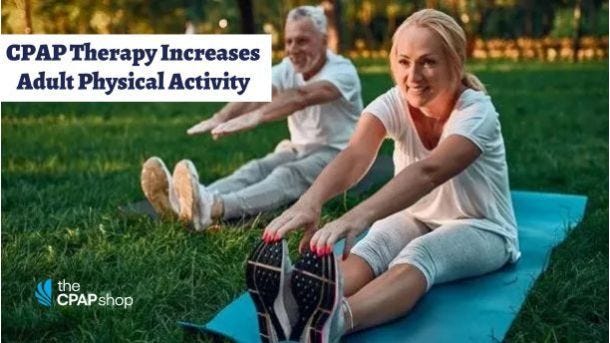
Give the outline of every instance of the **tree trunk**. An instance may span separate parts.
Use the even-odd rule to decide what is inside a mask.
[[[256,33],[254,16],[253,11],[252,0],[238,0],[238,6],[240,13],[242,28],[242,34],[252,34]]]
[[[328,23],[327,30],[327,35],[328,39],[327,42],[330,49],[336,53],[340,53],[343,49],[341,38],[341,29],[342,25],[341,20],[341,0],[325,0],[321,2],[321,5],[327,18]]]
[[[438,8],[438,1],[436,0],[426,0],[425,3],[426,8],[434,8],[434,9]]]
[[[582,0],[576,0],[574,9],[573,14],[573,28],[572,51],[573,49],[572,59],[573,63],[578,61],[578,53],[580,49],[580,40],[582,33]]]
[[[25,24],[24,33],[27,34],[33,34],[32,22],[31,15],[31,0],[24,0],[24,18]]]
[[[450,3],[451,12],[451,16],[460,24],[460,26],[464,27],[464,24],[461,19],[461,13],[460,15],[459,5],[457,0],[451,0]]]
[[[185,34],[198,34],[200,30],[200,23],[202,19],[204,12],[204,2],[201,0],[186,0],[185,2],[187,9],[187,13],[185,25]]]
[[[522,2],[523,9],[525,13],[524,17],[524,32],[525,36],[530,37],[534,37],[534,25],[533,6],[532,1],[528,0]]]

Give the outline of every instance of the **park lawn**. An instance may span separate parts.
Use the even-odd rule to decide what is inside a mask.
[[[186,336],[175,324],[180,318],[205,322],[245,289],[244,262],[270,215],[225,225],[221,231],[192,235],[175,222],[160,223],[141,218],[119,217],[116,206],[142,198],[139,183],[140,164],[150,155],[160,155],[171,167],[182,158],[191,158],[198,167],[202,181],[206,183],[228,174],[246,161],[269,152],[288,133],[282,121],[215,142],[208,137],[190,137],[183,134],[189,126],[212,113],[220,104],[156,103],[2,103],[2,341],[153,341],[206,340],[205,336]],[[589,200],[584,220],[552,254],[548,270],[538,279],[508,333],[507,340],[519,342],[608,341],[608,63],[568,64],[517,64],[508,62],[471,65],[487,86],[501,117],[512,188],[548,192],[584,194]],[[80,283],[83,291],[135,298],[131,309],[100,307],[41,307],[33,296],[35,285],[46,278]],[[368,103],[392,85],[383,63],[361,67],[364,102]],[[324,220],[335,218],[359,201],[350,197],[333,200],[325,209]],[[381,153],[389,154],[392,146],[385,144]],[[298,237],[292,236],[289,243],[294,247]]]

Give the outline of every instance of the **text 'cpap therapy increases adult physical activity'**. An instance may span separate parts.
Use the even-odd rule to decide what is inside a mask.
[[[27,95],[28,101],[62,101],[52,94],[62,94],[66,101],[269,101],[271,90],[271,44],[269,35],[77,35],[53,36],[37,35],[33,36],[11,35],[2,39],[3,60],[1,64],[11,77],[3,82],[3,88],[8,88],[14,94]],[[20,101],[18,97],[9,101]]]

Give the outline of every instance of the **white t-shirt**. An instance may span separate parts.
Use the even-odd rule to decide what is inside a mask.
[[[361,87],[356,69],[349,60],[328,50],[326,63],[320,71],[308,80],[304,81],[302,74],[295,72],[292,64],[288,58],[284,58],[281,63],[274,66],[272,70],[272,84],[280,91],[298,87],[314,82],[324,80],[330,82],[338,89],[342,96],[333,101],[308,107],[295,112],[288,117],[288,125],[292,143],[298,146],[310,147],[329,146],[339,149],[345,148],[362,110]]]
[[[507,239],[512,263],[520,257],[516,222],[510,193],[504,144],[498,115],[489,97],[483,92],[467,89],[460,96],[443,129],[439,144],[450,135],[460,135],[472,141],[482,152],[480,156],[462,172],[438,187],[405,210],[423,222],[438,225],[449,224],[458,220],[462,223],[466,221],[473,226],[498,233]],[[395,165],[395,175],[412,163],[425,158],[431,153],[421,141],[408,111],[408,107],[398,88],[394,87],[367,106],[364,111],[377,117],[383,124],[387,132],[387,136],[395,141],[393,160]]]

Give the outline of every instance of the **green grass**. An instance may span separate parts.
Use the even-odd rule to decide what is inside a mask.
[[[243,263],[270,215],[229,226],[224,231],[201,235],[189,234],[176,223],[154,223],[144,219],[125,219],[117,215],[116,206],[142,198],[138,182],[140,165],[150,155],[160,155],[170,166],[183,158],[191,158],[199,168],[202,180],[206,183],[228,174],[246,161],[262,155],[288,134],[284,124],[280,122],[216,142],[207,137],[188,137],[183,133],[190,125],[213,112],[219,104],[119,103],[106,104],[2,103],[2,341],[193,341],[207,338],[187,335],[174,324],[179,318],[204,322],[244,290]],[[591,342],[608,341],[608,63],[574,65],[494,63],[470,66],[487,85],[501,117],[508,156],[512,189],[583,194],[590,198],[584,220],[552,254],[548,270],[536,282],[510,330],[506,340],[520,342]],[[84,291],[134,297],[134,304],[130,310],[95,307],[41,307],[32,296],[36,283],[47,278],[79,282]],[[390,87],[391,81],[382,64],[362,69],[363,95],[366,104]],[[324,213],[326,220],[335,217],[356,203],[356,199],[335,200]],[[392,147],[385,145],[383,151],[388,154]]]

